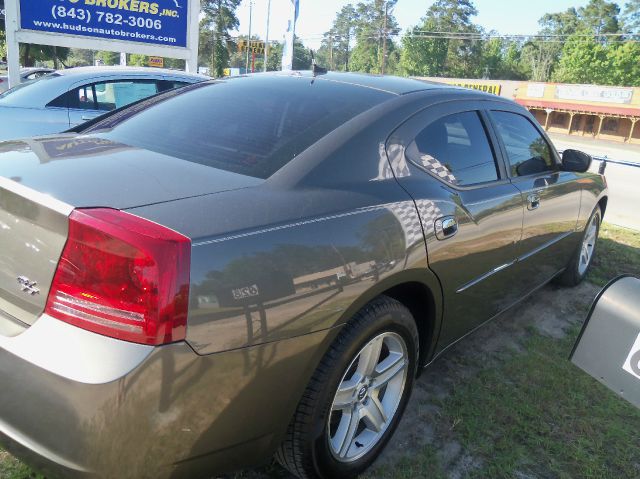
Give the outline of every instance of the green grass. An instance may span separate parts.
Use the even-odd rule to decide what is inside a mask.
[[[640,231],[632,230],[603,223],[600,233],[593,265],[588,277],[589,281],[600,286],[603,286],[612,279],[621,274],[628,273],[633,274],[640,277]]]
[[[452,395],[441,401],[433,425],[436,438],[459,443],[466,454],[473,458],[474,466],[464,471],[462,477],[482,478],[546,477],[561,478],[627,478],[640,477],[640,412],[572,365],[567,359],[578,331],[577,327],[560,340],[541,335],[532,328],[522,351],[505,352],[477,374],[456,384]],[[600,286],[622,273],[640,274],[640,233],[606,224],[602,225],[596,258],[587,280]],[[409,479],[414,477],[447,478],[447,472],[436,443],[415,450],[395,463],[382,466],[367,474],[367,478]],[[32,471],[5,452],[0,450],[0,479],[25,479],[38,477]],[[262,477],[286,477],[273,466],[258,473]],[[585,311],[592,298],[584,297]]]
[[[22,463],[6,452],[0,449],[0,479],[43,479],[41,475],[35,473],[27,466]]]
[[[567,358],[578,332],[577,328],[563,340],[555,340],[532,332],[524,353],[513,355],[497,367],[483,370],[472,379],[458,385],[453,396],[442,403],[446,423],[455,424],[454,433],[466,450],[483,464],[470,477],[513,478],[519,473],[535,477],[574,478],[631,478],[640,476],[640,450],[636,447],[640,440],[640,412],[572,365]]]

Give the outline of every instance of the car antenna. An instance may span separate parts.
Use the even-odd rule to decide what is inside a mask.
[[[312,72],[314,77],[317,75],[321,74],[325,74],[329,71],[327,69],[318,65],[317,65],[314,54],[314,51],[310,49],[310,52],[312,60]]]

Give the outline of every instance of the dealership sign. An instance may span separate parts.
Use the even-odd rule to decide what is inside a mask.
[[[187,47],[187,35],[189,15],[189,2],[185,0],[158,0],[154,2],[135,0],[37,0],[20,0],[20,29],[69,34],[97,38],[103,38],[183,47]]]
[[[10,84],[18,82],[18,42],[97,50],[102,50],[183,59],[187,60],[187,70],[197,72],[200,0],[3,0],[6,4],[6,23]]]

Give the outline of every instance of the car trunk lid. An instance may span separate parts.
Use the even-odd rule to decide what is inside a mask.
[[[56,268],[68,236],[68,217],[75,208],[102,208],[125,209],[252,186],[263,182],[260,180],[102,139],[68,135],[0,143],[0,335],[14,335],[35,322],[44,310],[48,294]]]
[[[16,182],[0,176],[0,334],[13,336],[35,321],[44,309],[50,284],[67,237],[68,223],[67,218],[71,211],[72,207],[53,198],[25,187]]]
[[[125,209],[253,186],[260,184],[263,180],[214,168],[186,160],[127,145],[96,136],[87,136],[65,134],[0,143],[0,176],[11,178],[23,185],[51,196],[75,207],[108,207],[118,209]]]

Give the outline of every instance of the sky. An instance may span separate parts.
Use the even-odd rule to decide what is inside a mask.
[[[570,7],[579,7],[587,4],[589,0],[474,0],[479,14],[474,20],[487,30],[495,30],[502,34],[531,34],[537,32],[539,18],[546,13],[563,11]],[[329,29],[338,11],[345,5],[359,0],[300,0],[300,12],[295,32],[309,48],[319,49],[322,34]],[[435,0],[398,0],[393,12],[403,30],[418,23]],[[269,32],[269,40],[282,40],[287,24],[291,4],[289,0],[271,0],[271,16]],[[265,38],[268,0],[253,0],[252,34]],[[240,21],[240,27],[237,33],[248,34],[249,26],[249,0],[243,0],[237,13]]]

